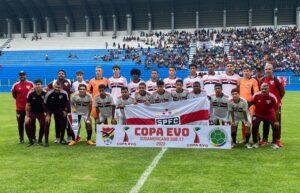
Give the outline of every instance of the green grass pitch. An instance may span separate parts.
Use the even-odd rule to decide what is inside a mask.
[[[17,125],[15,117],[14,102],[9,94],[0,94],[0,193],[13,192],[43,192],[47,193],[54,192],[68,193],[85,192],[118,193],[129,192],[160,150],[155,148],[103,148],[89,147],[83,142],[74,147],[63,146],[54,144],[54,128],[50,132],[51,138],[50,148],[36,146],[28,149],[25,145],[18,145]],[[291,193],[300,192],[300,92],[288,92],[285,98],[283,106],[283,125],[282,140],[285,145],[282,149],[272,150],[269,146],[257,149],[247,149],[240,147],[230,150],[172,149],[168,149],[140,191],[144,193],[169,193],[174,192],[178,193],[195,192],[234,192],[238,193],[245,192],[286,192]],[[85,132],[81,133],[85,138]]]

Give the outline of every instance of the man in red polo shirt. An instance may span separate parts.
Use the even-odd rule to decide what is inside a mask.
[[[258,92],[254,94],[251,104],[255,105],[255,113],[252,119],[252,124],[253,124],[252,128],[253,142],[253,148],[257,148],[259,147],[258,138],[258,133],[260,122],[265,121],[265,122],[269,122],[272,127],[273,131],[273,135],[272,148],[274,149],[278,149],[279,147],[277,142],[279,138],[279,125],[278,116],[279,118],[278,103],[276,97],[274,94],[270,93],[269,89],[269,85],[265,83],[264,82],[261,86],[261,91]]]
[[[27,95],[29,91],[33,88],[33,83],[29,81],[26,80],[26,74],[24,71],[20,71],[19,74],[19,81],[15,83],[12,87],[12,90],[11,90],[13,98],[16,100],[16,114],[18,125],[19,136],[19,140],[20,144],[23,144],[24,142],[24,127],[25,117],[26,113],[25,110],[27,99]]]
[[[283,145],[280,140],[281,138],[281,114],[282,98],[284,97],[285,93],[284,81],[281,80],[274,76],[273,69],[273,65],[268,63],[265,66],[265,76],[262,81],[262,83],[265,83],[269,85],[269,90],[276,98],[278,102],[278,107],[279,115],[278,119],[279,123],[278,132],[278,140],[276,143],[279,147],[283,147]],[[263,133],[266,133],[264,134],[262,144],[267,142],[269,131],[269,129]]]

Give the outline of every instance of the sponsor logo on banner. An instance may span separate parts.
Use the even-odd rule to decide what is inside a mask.
[[[159,112],[156,114],[155,123],[157,125],[180,125],[180,117],[178,116],[175,117],[171,115],[173,115],[173,112],[168,109],[164,109],[164,111],[163,112]]]
[[[195,143],[200,143],[200,138],[198,132],[199,131],[202,129],[199,127],[198,127],[194,128],[195,135],[194,142]]]
[[[226,143],[227,139],[227,135],[225,131],[223,129],[219,128],[216,128],[212,130],[209,134],[210,143],[214,146],[216,147],[220,147],[224,145]]]
[[[110,145],[114,139],[115,133],[115,128],[103,127],[102,128],[102,141],[103,141],[105,145]]]

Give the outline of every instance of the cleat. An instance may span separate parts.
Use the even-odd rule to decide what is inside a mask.
[[[271,148],[274,149],[279,149],[280,148],[276,143],[272,143]]]
[[[63,139],[63,141],[62,139],[59,143],[62,145],[67,145],[69,143],[65,142],[67,141]]]
[[[40,146],[43,146],[43,143],[41,142],[36,143]]]
[[[45,147],[49,147],[49,143],[45,143],[44,146]]]
[[[57,137],[54,141],[54,143],[59,143],[60,139],[58,138]]]
[[[279,147],[283,147],[284,146],[280,140],[277,140],[275,144]]]
[[[79,142],[81,139],[81,137],[79,136],[76,137],[76,142]]]
[[[252,148],[251,144],[247,143],[246,142],[245,147],[248,149],[252,149]]]
[[[69,143],[72,141],[72,137],[70,136],[68,136],[66,142]]]
[[[33,147],[34,143],[30,143],[26,146],[29,147]]]
[[[268,141],[266,140],[261,140],[259,143],[260,146],[264,146],[268,144]]]
[[[73,140],[72,139],[68,145],[69,146],[73,146],[77,144],[77,142]]]
[[[91,140],[88,140],[87,139],[86,144],[94,146],[95,145],[97,144]]]
[[[24,140],[20,140],[19,143],[20,144],[24,144]]]
[[[258,143],[254,143],[252,146],[252,148],[259,148],[259,144]]]

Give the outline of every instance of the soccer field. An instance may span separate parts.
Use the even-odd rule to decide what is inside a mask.
[[[64,193],[87,192],[97,192],[106,193],[117,192],[128,193],[136,184],[161,149],[151,148],[105,148],[89,147],[83,142],[73,147],[58,145],[53,143],[54,137],[54,128],[50,132],[50,147],[46,148],[39,146],[28,148],[24,145],[18,145],[17,123],[15,117],[15,108],[13,98],[8,94],[0,94],[0,135],[0,192],[60,192]],[[277,150],[273,150],[269,146],[256,149],[246,149],[241,146],[231,150],[209,150],[187,149],[167,149],[150,175],[141,188],[139,192],[167,193],[175,192],[179,193],[190,192],[272,192],[300,192],[300,120],[299,116],[300,104],[300,92],[287,92],[283,105],[283,125],[282,140],[285,146]],[[82,132],[83,137],[86,133]]]

